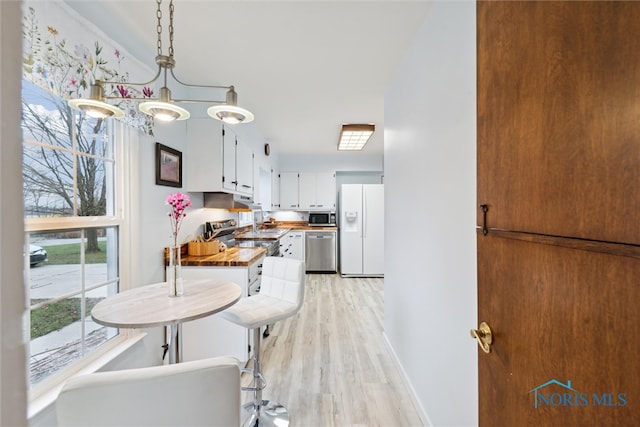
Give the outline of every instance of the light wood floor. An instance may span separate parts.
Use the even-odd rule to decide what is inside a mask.
[[[262,341],[262,367],[268,386],[263,392],[263,399],[273,399],[289,409],[292,427],[321,426],[422,426],[421,422],[382,337],[383,323],[383,279],[361,278],[342,278],[337,274],[311,274],[307,276],[304,307],[297,315],[275,324],[269,337]],[[243,401],[251,400],[249,393],[243,393]],[[243,379],[243,383],[251,382],[249,377]]]

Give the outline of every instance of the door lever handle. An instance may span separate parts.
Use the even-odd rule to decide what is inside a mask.
[[[479,327],[479,329],[471,329],[470,333],[472,338],[476,339],[479,345],[485,353],[490,353],[491,349],[492,339],[492,334],[491,330],[489,326],[486,322],[482,322]]]

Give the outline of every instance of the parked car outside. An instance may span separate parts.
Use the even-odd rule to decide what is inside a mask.
[[[48,261],[47,255],[47,251],[40,246],[30,244],[30,266],[34,266],[40,263]]]

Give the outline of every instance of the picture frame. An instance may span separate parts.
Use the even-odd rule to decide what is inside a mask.
[[[156,142],[156,185],[168,186],[182,188],[182,152],[181,152],[158,142]]]

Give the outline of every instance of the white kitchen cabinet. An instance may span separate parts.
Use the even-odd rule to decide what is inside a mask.
[[[186,163],[185,170],[187,174],[186,187],[188,192],[209,192],[222,191],[253,196],[253,153],[249,146],[242,143],[230,127],[224,126],[221,122],[210,119],[190,119],[187,125],[187,138]]]
[[[253,183],[253,152],[250,147],[245,144],[237,142],[236,145],[236,169],[235,167],[237,186],[236,188],[237,192],[247,195],[253,195],[254,184]]]
[[[280,238],[280,257],[291,258],[303,261],[305,260],[305,232],[301,230],[292,230]]]
[[[335,210],[336,204],[336,180],[334,172],[325,172],[319,173],[299,172],[299,209],[308,210]]]
[[[298,172],[280,172],[280,209],[286,210],[299,209],[299,195]]]
[[[266,211],[272,210],[272,182],[271,171],[260,167],[258,173],[259,173],[258,178],[255,183],[254,192],[254,204],[258,206],[261,210]]]
[[[335,172],[325,172],[317,174],[317,187],[316,208],[324,210],[335,210],[336,206],[337,189],[336,188],[336,177]]]
[[[237,188],[236,172],[236,153],[237,137],[235,133],[229,129],[227,129],[223,126],[221,130],[222,134],[223,156],[222,158],[223,162],[222,174],[223,172],[223,188],[235,192]]]
[[[187,124],[187,149],[185,154],[186,160],[186,187],[189,192],[230,191],[223,186],[223,153],[222,122],[209,119],[190,119]]]
[[[271,169],[271,209],[274,210],[280,209],[280,174],[277,170]]]
[[[299,174],[299,208],[307,210],[310,209],[314,209],[316,206],[317,180],[317,173],[301,172]]]
[[[252,340],[247,329],[226,320],[215,315],[183,323],[183,356],[185,361],[229,355],[236,357],[244,364],[250,358],[250,344]],[[258,279],[258,265],[262,263],[264,257],[246,267],[220,267],[182,266],[183,279],[210,279],[214,278],[229,280],[239,285],[242,289],[243,298],[248,296],[248,289],[251,282]]]

